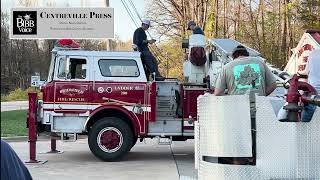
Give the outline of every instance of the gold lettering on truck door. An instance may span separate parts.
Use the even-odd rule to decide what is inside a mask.
[[[128,92],[126,91],[121,91],[121,95],[128,95]]]

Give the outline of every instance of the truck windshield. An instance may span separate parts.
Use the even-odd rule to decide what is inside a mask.
[[[66,69],[66,58],[65,56],[62,56],[58,57],[58,75],[57,73],[58,78],[66,78],[66,74],[67,75],[65,71]]]

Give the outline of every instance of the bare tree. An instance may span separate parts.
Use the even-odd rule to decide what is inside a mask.
[[[163,34],[169,37],[175,37],[177,36],[182,38],[186,37],[187,33],[187,21],[191,20],[195,21],[200,27],[205,28],[206,24],[207,17],[209,5],[209,0],[191,0],[193,1],[187,0],[151,0],[150,7],[147,12],[147,15],[152,18],[155,24],[158,34],[162,35]]]

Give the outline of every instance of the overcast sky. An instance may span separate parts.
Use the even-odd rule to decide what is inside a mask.
[[[118,36],[122,40],[127,40],[131,39],[134,31],[136,27],[128,15],[127,11],[122,4],[121,0],[110,0],[110,7],[114,7],[115,17],[115,35]],[[66,6],[75,7],[79,7],[83,6],[88,7],[105,7],[105,0],[34,0],[38,6],[42,7],[46,7],[46,4],[52,2],[55,4],[55,7],[68,7]],[[19,7],[19,0],[1,0],[1,11],[7,11],[13,7]],[[145,14],[146,0],[132,0],[140,15],[142,18]],[[138,17],[135,16],[136,21],[140,23]],[[125,0],[129,6],[130,6],[129,0]],[[132,10],[133,14],[135,12]]]

